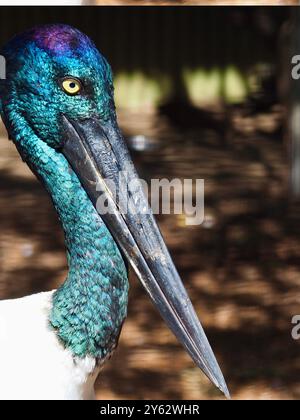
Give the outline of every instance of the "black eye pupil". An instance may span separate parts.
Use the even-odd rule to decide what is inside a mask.
[[[73,82],[70,83],[70,88],[73,89],[76,87],[76,84]]]

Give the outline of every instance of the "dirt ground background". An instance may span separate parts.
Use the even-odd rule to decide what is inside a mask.
[[[119,111],[120,125],[131,144],[133,135],[144,134],[144,150],[132,152],[142,178],[146,179],[162,177],[205,178],[206,219],[202,226],[186,227],[183,217],[171,215],[160,218],[160,224],[166,240],[221,365],[233,397],[237,399],[300,399],[300,343],[291,339],[291,317],[300,312],[300,231],[298,206],[289,200],[287,155],[279,126],[282,117],[280,108],[274,107],[271,112],[248,115],[238,109],[230,112],[230,146],[227,141],[228,133],[203,123],[201,129],[183,128],[165,115],[144,110],[139,113]],[[7,141],[5,130],[1,127],[0,155],[0,299],[11,298],[57,287],[66,277],[66,265],[63,236],[49,198],[18,156],[12,143]],[[101,399],[144,398],[217,399],[222,397],[195,366],[168,330],[153,307],[140,284],[132,277],[128,318],[122,333],[119,347],[112,359],[105,367],[97,385],[97,397]]]

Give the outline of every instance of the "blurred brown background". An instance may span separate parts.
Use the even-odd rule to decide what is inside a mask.
[[[290,51],[293,18],[297,15],[294,8],[153,8],[149,9],[127,8],[1,8],[0,13],[0,39],[2,45],[14,34],[35,24],[61,22],[75,25],[91,36],[110,62],[115,73],[116,98],[121,126],[131,149],[141,176],[146,179],[162,177],[204,178],[206,186],[206,216],[204,225],[196,227],[186,226],[184,216],[164,216],[159,219],[166,240],[222,368],[234,398],[266,399],[273,398],[300,398],[300,343],[291,339],[291,317],[300,312],[300,241],[299,208],[289,193],[289,163],[286,131]],[[13,145],[7,141],[5,130],[1,128],[0,159],[0,299],[13,298],[57,287],[67,275],[63,236],[49,198],[18,156]],[[131,284],[129,315],[122,334],[118,351],[106,366],[98,382],[97,398],[181,398],[186,399],[221,398],[218,393],[194,365],[167,329],[137,281],[133,278]]]

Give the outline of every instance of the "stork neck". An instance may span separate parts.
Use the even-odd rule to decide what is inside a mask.
[[[45,186],[52,198],[64,231],[69,271],[66,281],[54,294],[52,311],[50,315],[50,321],[64,345],[71,350],[74,355],[81,357],[88,355],[101,359],[106,357],[116,345],[122,324],[126,315],[128,290],[127,271],[122,257],[116,244],[107,228],[97,213],[75,174],[62,154],[50,147],[25,126],[21,132],[23,136],[16,136],[15,142],[22,157]]]

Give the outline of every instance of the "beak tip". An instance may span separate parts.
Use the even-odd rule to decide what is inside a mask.
[[[224,386],[221,388],[220,389],[223,393],[225,396],[227,400],[231,400],[231,396],[227,386],[224,382]]]
[[[223,379],[223,375],[221,379],[216,383],[215,384],[224,395],[227,398],[225,399],[231,400],[231,396],[226,383],[224,377]]]
[[[223,393],[226,398],[226,399],[231,400],[231,396],[226,383],[223,375],[218,365],[217,366],[217,371],[214,372],[216,373],[212,375],[211,373],[207,375],[208,377],[215,386]]]

